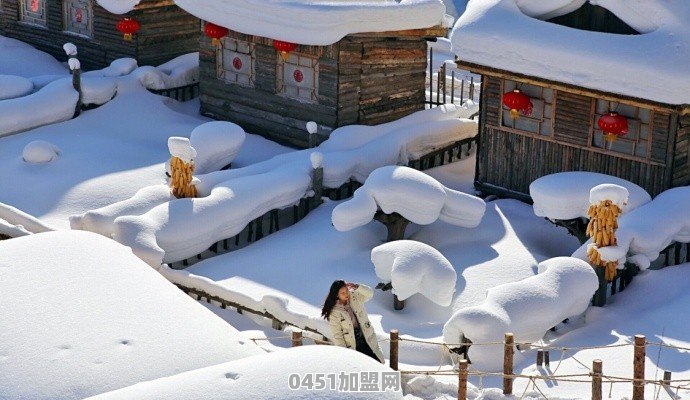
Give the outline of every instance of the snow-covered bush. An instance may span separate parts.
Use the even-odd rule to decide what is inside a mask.
[[[220,121],[213,121],[198,126],[191,132],[190,139],[191,144],[197,151],[197,156],[195,160],[195,174],[203,174],[219,170],[228,165],[234,160],[246,138],[246,133],[240,126],[230,122]]]
[[[535,342],[541,339],[548,330],[565,319],[581,314],[586,310],[594,293],[598,287],[598,278],[592,267],[584,261],[570,257],[557,257],[542,262],[538,266],[540,273],[521,281],[500,285],[489,289],[484,301],[479,305],[460,309],[448,320],[443,329],[443,338],[446,343],[460,343],[464,338],[476,343],[489,343],[502,342],[505,333],[513,333],[516,343]],[[498,371],[503,367],[503,345],[479,345],[469,347],[469,357],[474,366],[480,370]]]
[[[424,296],[435,303],[445,307],[450,306],[455,290],[457,274],[450,262],[438,251],[429,245],[420,242],[407,240],[399,240],[381,245],[373,249],[371,253],[371,259],[375,267],[377,277],[384,283],[391,283],[393,292],[399,300],[404,300],[418,293]]]
[[[36,140],[29,143],[25,146],[22,152],[22,157],[25,162],[32,163],[47,163],[56,159],[60,154],[60,149],[48,142],[40,140]]]

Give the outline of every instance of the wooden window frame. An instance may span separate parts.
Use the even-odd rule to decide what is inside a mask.
[[[218,46],[216,56],[216,60],[217,78],[224,82],[224,83],[233,84],[245,87],[254,88],[256,83],[256,52],[255,43],[230,37],[224,37]],[[235,45],[235,50],[227,50],[249,56],[250,62],[249,74],[239,73],[226,68],[225,69],[224,62],[225,58],[223,53],[228,46],[228,41],[233,41],[238,44],[241,42],[247,44],[248,52],[239,51],[239,46]],[[240,76],[247,76],[248,74],[247,83],[238,81]],[[234,76],[234,79],[229,79],[228,75]]]
[[[88,21],[86,28],[86,33],[79,31],[71,30],[69,24],[71,16],[70,8],[71,0],[63,0],[63,32],[68,34],[77,36],[89,39],[93,38],[94,31],[93,30],[93,4],[91,0],[86,0],[86,10]]]
[[[282,58],[280,52],[276,52],[276,93],[285,97],[303,102],[314,103],[318,103],[319,57],[311,54],[296,52],[291,52],[285,62]],[[309,68],[313,70],[313,80],[311,88],[304,88],[294,85],[285,84],[285,64],[297,65],[298,67]],[[294,87],[297,91],[297,96],[287,93],[287,87]],[[310,98],[300,97],[300,91],[310,91]],[[310,65],[302,65],[303,58],[309,60]],[[297,57],[297,63],[288,61],[293,57]]]
[[[29,14],[34,12],[27,10],[27,2],[32,0],[19,0],[19,20],[21,23],[37,27],[47,28],[47,0],[36,0],[40,2],[40,7],[42,10],[41,14],[41,19]]]
[[[648,122],[645,123],[639,118],[640,112],[643,108],[638,106],[614,101],[594,98],[593,101],[593,108],[589,143],[592,148],[605,150],[609,154],[614,154],[624,157],[634,157],[648,163],[653,162],[651,158],[651,152],[653,140],[653,135],[655,111],[652,109],[644,108],[649,113]],[[595,136],[601,132],[597,125],[598,118],[603,114],[598,112],[600,102],[603,103],[608,103],[606,109],[616,111],[616,107],[612,107],[612,103],[619,104],[634,108],[634,116],[625,115],[621,114],[630,121],[637,121],[637,132],[634,138],[630,136],[631,132],[624,136],[618,138],[615,140],[632,144],[632,153],[628,153],[612,149],[613,143],[604,141],[604,147],[597,146],[595,143]],[[646,151],[644,157],[637,155],[637,145],[642,141],[646,142]],[[640,135],[643,125],[647,127],[647,139],[640,139]]]
[[[549,87],[507,79],[501,79],[500,82],[499,115],[498,128],[511,131],[533,134],[543,138],[554,138],[554,127],[556,103],[557,90]],[[541,92],[541,97],[537,98],[529,96],[530,98],[540,100],[542,109],[541,112],[541,118],[521,115],[519,118],[523,118],[535,121],[539,124],[537,132],[521,129],[515,127],[515,118],[510,126],[504,123],[504,113],[509,112],[503,104],[503,97],[506,91],[506,81],[514,83],[517,88],[527,85],[532,87],[539,88]],[[552,91],[551,102],[546,102],[544,92],[547,89]],[[542,126],[548,118],[548,134],[541,134]],[[545,111],[547,105],[551,107],[551,112],[547,115]]]

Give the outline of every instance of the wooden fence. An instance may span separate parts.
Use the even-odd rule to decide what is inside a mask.
[[[152,93],[163,96],[168,97],[180,101],[186,101],[191,100],[199,96],[199,83],[198,82],[187,85],[178,87],[164,89],[147,89]]]
[[[426,82],[427,85],[425,102],[429,107],[433,107],[445,104],[460,104],[469,99],[479,103],[479,82],[475,82],[475,75],[467,71],[460,70],[454,67],[448,68],[447,63],[443,62],[438,70],[434,72],[434,58],[439,56],[434,54],[434,49],[430,47],[428,51],[428,68]]]

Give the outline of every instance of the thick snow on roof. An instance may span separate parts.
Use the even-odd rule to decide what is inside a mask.
[[[364,32],[377,32],[424,28],[442,24],[445,13],[445,4],[440,0],[342,0],[338,1],[316,0],[272,1],[258,0],[175,0],[176,4],[191,14],[200,18],[242,33],[310,45],[328,45],[338,41],[348,34]],[[140,1],[136,0],[98,0],[99,4],[109,11],[118,14],[130,11]]]
[[[256,345],[239,339],[237,330],[195,302],[132,254],[128,248],[97,234],[75,231],[62,231],[36,234],[0,242],[0,302],[3,306],[0,317],[0,399],[61,399],[82,398],[128,386],[136,383],[263,353]]]
[[[671,104],[690,104],[690,29],[690,4],[684,0],[590,0],[590,3],[605,7],[642,35],[621,35],[579,30],[539,20],[546,19],[573,11],[583,4],[584,0],[561,0],[545,2],[534,0],[474,0],[469,3],[466,12],[458,19],[451,36],[453,50],[462,61],[547,79],[578,86]]]

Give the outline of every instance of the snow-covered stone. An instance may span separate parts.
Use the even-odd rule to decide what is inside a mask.
[[[557,173],[544,176],[532,182],[529,188],[534,203],[533,207],[535,215],[553,220],[565,220],[579,218],[588,218],[587,212],[590,205],[590,192],[592,188],[604,184],[612,184],[624,187],[628,192],[628,199],[627,204],[620,205],[624,214],[651,201],[651,197],[643,188],[629,181],[613,176],[590,172],[574,171]]]
[[[378,246],[371,251],[371,259],[375,267],[377,277],[384,283],[391,282],[393,292],[400,300],[404,300],[418,293],[439,305],[446,307],[450,305],[455,291],[457,275],[451,264],[439,251],[428,245],[420,242],[408,240],[398,240]]]
[[[264,352],[251,342],[242,340],[235,329],[187,296],[134,256],[129,249],[111,240],[89,232],[60,231],[31,235],[0,242],[0,302],[4,305],[0,317],[0,351],[4,360],[0,365],[0,396],[4,399],[79,399],[132,385],[143,380],[152,380],[257,354]]]
[[[0,100],[5,100],[25,96],[31,93],[34,89],[34,83],[29,79],[24,77],[13,75],[0,75]]]
[[[451,35],[453,50],[462,61],[567,84],[670,104],[690,104],[690,81],[684,78],[690,75],[690,28],[686,22],[690,17],[690,8],[685,0],[591,0],[592,4],[602,6],[642,34],[638,35],[620,35],[576,29],[542,21],[575,10],[584,4],[585,0],[560,0],[550,1],[528,0],[477,0],[469,3],[465,12],[458,20]]]
[[[597,204],[602,201],[609,200],[620,207],[626,206],[629,196],[629,192],[625,187],[614,184],[601,184],[594,187],[590,190],[590,204]]]
[[[222,121],[213,121],[198,126],[191,133],[189,141],[198,154],[195,160],[195,174],[202,174],[219,170],[228,165],[233,161],[240,150],[246,138],[246,133],[240,126],[230,122]]]
[[[255,0],[177,0],[175,4],[191,14],[201,19],[242,33],[308,45],[329,45],[338,41],[348,34],[366,32],[379,32],[426,28],[442,24],[444,19],[445,7],[441,0],[366,0],[362,1],[344,0],[333,2],[324,2],[312,0],[299,0],[291,2],[268,3]],[[140,0],[98,0],[99,4],[107,10],[116,14],[122,14],[132,10]]]
[[[28,163],[47,163],[56,159],[61,153],[60,149],[48,142],[40,140],[29,142],[24,148],[22,154],[22,159]]]
[[[480,223],[486,208],[484,201],[477,197],[447,188],[425,173],[407,167],[397,166],[388,166],[379,168],[371,173],[361,188],[357,189],[355,198],[339,205],[333,210],[332,223],[339,231],[346,231],[366,224],[372,220],[378,207],[386,214],[398,213],[415,224],[426,225],[440,219],[451,224],[470,228],[475,227]]]
[[[464,337],[477,344],[502,342],[505,333],[512,332],[517,343],[529,343],[539,341],[549,329],[567,318],[582,314],[587,308],[592,296],[598,287],[598,279],[592,267],[584,261],[570,257],[556,257],[540,263],[539,268],[543,272],[520,281],[501,285],[489,289],[483,303],[457,311],[444,326],[443,335],[445,343],[458,344]],[[501,370],[503,363],[503,345],[474,345],[469,347],[469,357],[475,367],[480,370],[496,371]],[[520,361],[519,353],[516,358]]]

